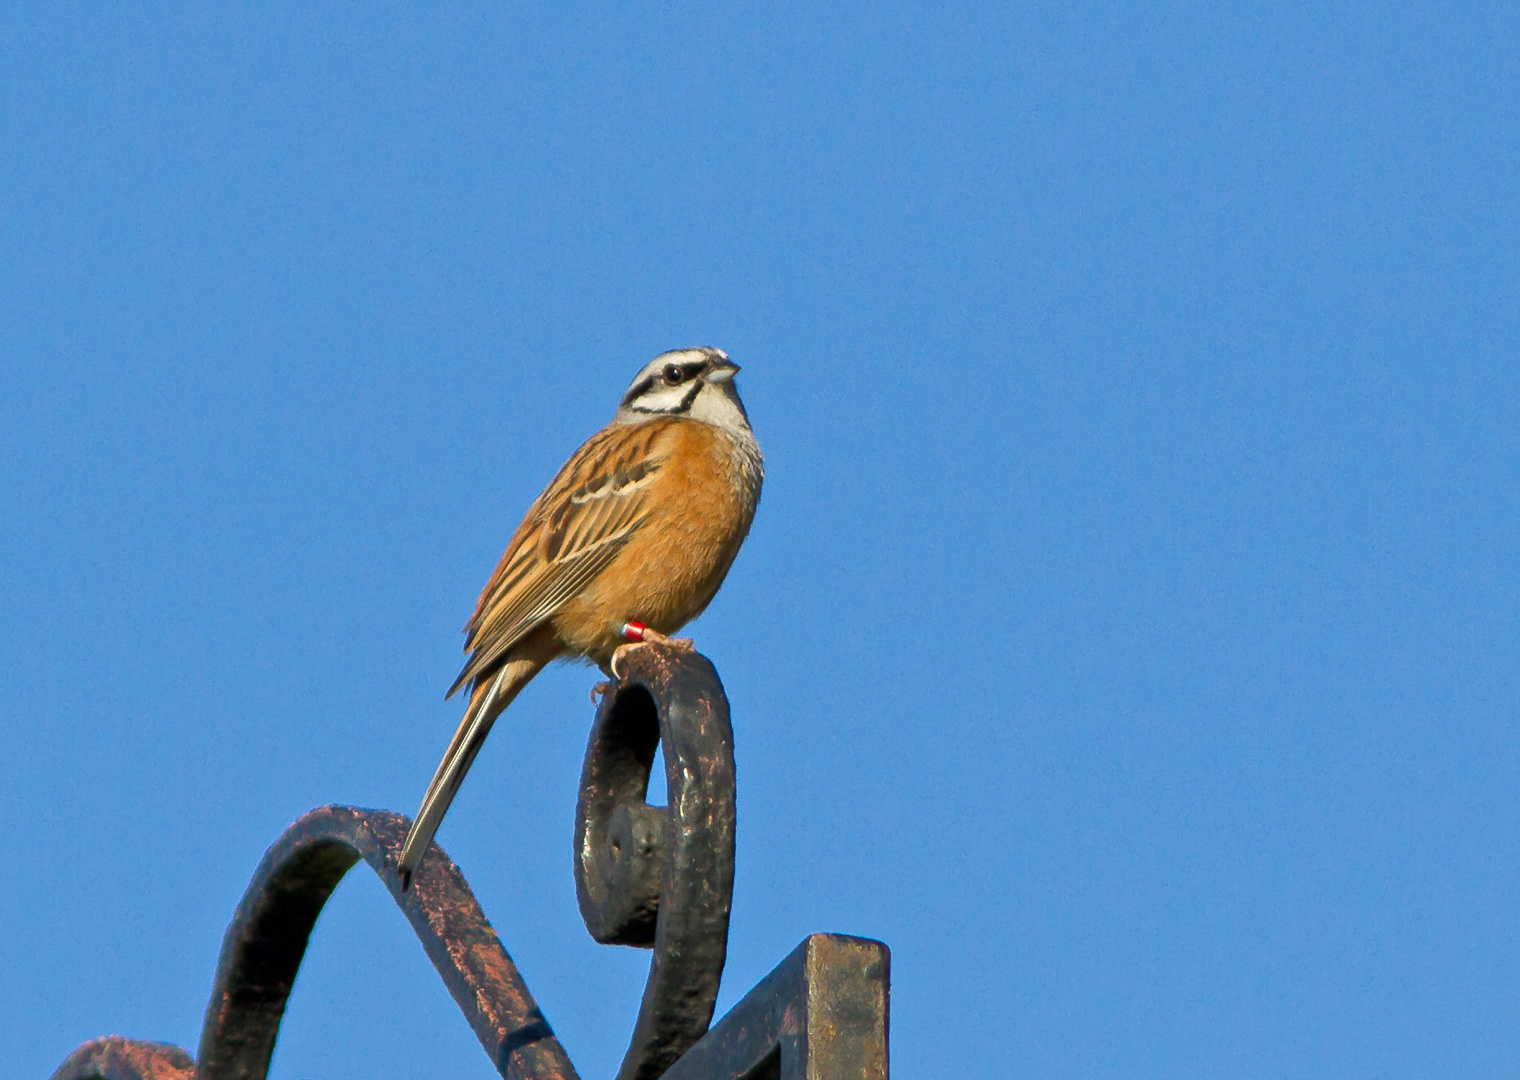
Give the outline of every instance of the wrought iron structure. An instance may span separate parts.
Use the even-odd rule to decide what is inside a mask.
[[[699,654],[651,645],[629,653],[623,677],[602,697],[588,742],[576,815],[574,871],[580,908],[589,933],[601,943],[652,947],[653,957],[635,1029],[618,1080],[887,1080],[887,1038],[889,954],[883,943],[838,935],[812,935],[709,1031],[725,957],[734,873],[735,793],[733,742],[726,696],[713,665]],[[574,1069],[458,869],[435,843],[407,891],[395,874],[409,820],[387,811],[328,805],[299,818],[265,854],[225,935],[196,1057],[178,1047],[111,1036],[83,1044],[63,1062],[51,1080],[265,1080],[290,992],[315,922],[339,880],[361,859],[375,871],[400,907],[501,1076],[510,1080],[579,1080]],[[656,750],[663,743],[669,806],[653,807],[645,802]]]

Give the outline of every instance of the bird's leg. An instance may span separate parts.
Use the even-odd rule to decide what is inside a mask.
[[[609,665],[614,676],[620,678],[619,669],[619,662],[628,652],[645,644],[657,644],[679,651],[694,651],[694,641],[690,638],[671,638],[638,622],[627,622],[620,629],[620,634],[630,642],[619,647],[613,654]]]

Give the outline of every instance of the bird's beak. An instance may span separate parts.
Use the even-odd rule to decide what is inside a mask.
[[[703,377],[705,382],[712,384],[719,384],[730,381],[740,370],[739,366],[726,359],[716,363]]]

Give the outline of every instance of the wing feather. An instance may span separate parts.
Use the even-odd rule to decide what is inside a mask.
[[[465,627],[467,648],[472,654],[448,694],[492,672],[515,643],[552,616],[603,571],[648,517],[647,485],[666,458],[659,436],[668,421],[650,421],[633,426],[605,428],[577,451],[534,504],[515,533]]]

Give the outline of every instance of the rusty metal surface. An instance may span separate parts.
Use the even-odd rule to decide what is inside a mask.
[[[196,1080],[195,1063],[187,1051],[175,1045],[130,1039],[119,1036],[107,1036],[87,1042],[74,1051],[56,1070],[50,1080]]]
[[[570,1080],[577,1075],[457,868],[434,843],[409,890],[403,893],[395,873],[409,821],[404,815],[332,805],[312,812],[297,821],[267,852],[227,932],[197,1054],[199,1080],[264,1080],[286,1004],[314,922],[340,879],[361,858],[374,869],[412,925],[428,955],[501,1075],[512,1080]]]
[[[577,808],[574,864],[578,899],[588,929],[597,941],[654,948],[644,997],[618,1080],[698,1080],[886,1080],[888,952],[881,943],[827,934],[811,937],[708,1032],[725,959],[734,870],[735,793],[733,743],[727,699],[712,663],[694,652],[652,645],[627,653],[623,677],[602,700],[589,738]],[[330,805],[301,817],[266,852],[226,933],[196,1060],[181,1048],[112,1036],[87,1042],[64,1060],[52,1080],[264,1080],[295,978],[316,919],[339,881],[361,859],[375,871],[407,918],[498,1071],[507,1080],[578,1080],[572,1066],[458,869],[434,843],[405,894],[395,873],[409,820],[391,812]],[[654,755],[663,743],[670,807],[651,807],[644,803]]]
[[[809,937],[664,1074],[664,1080],[887,1080],[889,1073],[888,1046],[890,953],[882,942],[840,935],[818,934]]]
[[[600,942],[653,947],[654,953],[639,1016],[617,1080],[655,1080],[708,1030],[725,961],[734,872],[735,814],[735,769],[728,701],[712,663],[695,652],[648,646],[629,651],[621,663],[623,677],[602,700],[588,743],[577,808],[574,868],[579,905],[589,932]],[[664,747],[668,807],[650,807],[644,803],[656,747]]]

